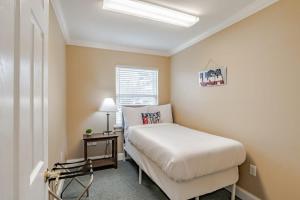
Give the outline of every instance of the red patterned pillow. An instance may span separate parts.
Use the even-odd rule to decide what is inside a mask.
[[[160,122],[160,112],[156,112],[154,113],[141,113],[142,117],[143,124],[155,124]]]

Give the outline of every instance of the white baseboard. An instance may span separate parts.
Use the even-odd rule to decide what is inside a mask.
[[[125,154],[123,153],[118,153],[118,161],[120,161],[124,159]],[[106,155],[101,155],[99,156],[87,157],[90,159],[100,159],[106,157],[104,156]],[[77,159],[72,159],[66,161],[68,162],[74,162],[79,161],[85,159],[83,158],[75,158]],[[109,154],[107,155],[106,156],[111,156],[113,155]]]
[[[118,153],[118,161],[124,160],[125,156],[125,154],[123,153]]]
[[[236,196],[243,200],[262,200],[251,193],[242,188],[238,186],[236,186]],[[230,192],[232,191],[232,187],[231,186],[227,186],[229,187],[224,188]]]

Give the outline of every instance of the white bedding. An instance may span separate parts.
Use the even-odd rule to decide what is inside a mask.
[[[134,126],[128,128],[128,141],[134,146],[142,152],[160,167],[166,174],[170,178],[178,182],[185,181],[231,168],[239,165],[243,163],[246,157],[246,153],[242,144],[236,141],[187,128],[176,124],[168,123],[163,124],[157,124]]]
[[[167,176],[161,169],[158,165],[148,158],[145,154],[141,152],[136,148],[128,141],[125,144],[126,151],[130,156],[139,166],[165,193],[171,200],[185,200],[200,196],[209,193],[213,192],[217,190],[233,184],[237,182],[239,177],[238,172],[238,166],[226,170],[197,178],[187,181],[181,182],[177,182]]]

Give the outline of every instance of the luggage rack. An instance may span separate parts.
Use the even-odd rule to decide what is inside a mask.
[[[84,189],[77,198],[76,200],[81,200],[86,192],[87,198],[89,195],[89,189],[93,181],[93,171],[92,160],[88,159],[90,160],[85,160],[74,162],[58,163],[54,164],[54,166],[51,170],[46,172],[45,176],[48,183],[48,187],[49,197],[53,197],[55,199],[59,200],[63,200],[63,194],[73,181],[75,181],[81,185]],[[57,195],[55,191],[57,191],[58,183],[59,180],[63,180],[64,179],[71,179],[63,189],[60,196]],[[78,177],[82,176],[86,176],[89,175],[90,179],[87,185],[86,185],[80,181]]]

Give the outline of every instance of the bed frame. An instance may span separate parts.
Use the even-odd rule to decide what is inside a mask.
[[[135,161],[139,168],[139,175],[138,179],[140,184],[142,184],[142,178],[143,172],[149,176],[160,188],[171,200],[187,200],[195,197],[195,200],[199,200],[199,196],[201,196],[232,185],[231,200],[235,200],[236,190],[236,183],[239,179],[238,166],[223,171],[208,175],[193,179],[189,181],[177,182],[171,179],[162,171],[158,165],[151,160],[145,155],[128,142],[125,135],[125,129],[123,127],[124,144],[124,162],[128,156]],[[122,114],[122,128],[124,125],[124,117]]]
[[[136,163],[139,167],[139,184],[142,184],[142,178],[143,172],[149,176],[164,192],[171,200],[186,200],[191,198],[195,198],[195,200],[199,200],[199,196],[216,191],[216,190],[232,185],[232,189],[231,200],[235,200],[236,184],[238,177],[238,166],[232,168],[224,171],[204,176],[188,181],[181,182],[177,182],[169,178],[157,165],[141,152],[128,142],[125,140],[124,148],[125,154],[132,158]],[[125,156],[124,160],[127,158]]]

